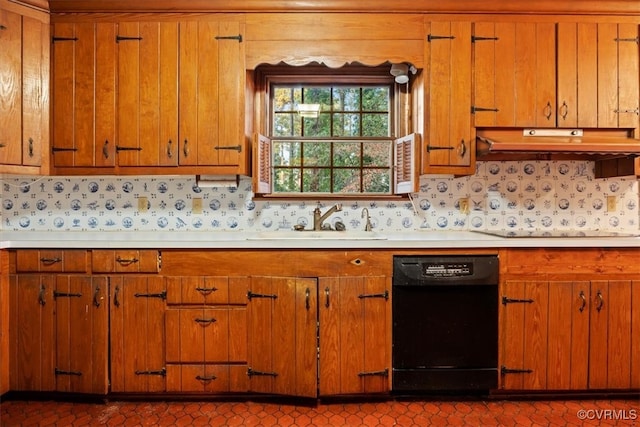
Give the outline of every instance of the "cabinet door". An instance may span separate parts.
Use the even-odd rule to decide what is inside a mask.
[[[0,164],[7,165],[20,165],[22,161],[22,116],[22,19],[19,14],[0,9],[0,48],[0,93],[2,101],[0,105],[0,128],[2,132],[0,136]]]
[[[180,166],[231,166],[230,171],[244,171],[247,165],[239,166],[247,154],[246,143],[244,135],[244,95],[245,87],[244,46],[242,38],[243,25],[237,22],[211,21],[180,22],[179,123],[179,136],[180,144],[179,159]]]
[[[106,394],[108,390],[108,292],[108,283],[106,278],[75,275],[57,275],[56,280],[56,289],[54,293],[55,307],[56,351],[55,369],[56,383],[56,391],[80,393]]]
[[[633,282],[627,280],[591,281],[590,339],[589,350],[589,389],[627,389],[631,387],[631,365],[637,363],[637,354],[632,356],[632,298]]]
[[[252,277],[249,293],[248,314],[249,355],[248,368],[250,391],[254,392],[307,397],[315,397],[317,393],[317,302],[316,279],[304,278],[269,277]]]
[[[640,90],[639,85],[639,56],[637,44],[638,26],[633,24],[558,23],[558,127],[638,128],[638,118]]]
[[[56,387],[56,382],[54,374],[55,362],[55,334],[54,311],[55,301],[53,296],[56,287],[55,276],[49,275],[27,275],[12,275],[10,283],[10,340],[11,344],[10,367],[10,389],[17,391],[53,391]]]
[[[114,165],[115,151],[115,69],[116,59],[115,24],[107,23],[79,23],[75,24],[57,23],[53,25],[52,44],[52,141],[53,165],[58,168],[73,167],[108,167]]]
[[[640,81],[637,77],[640,73],[640,53],[638,47],[639,28],[637,24],[618,24],[609,23],[598,25],[598,127],[605,128],[628,128],[637,129],[639,125],[638,115],[640,111]]]
[[[549,282],[547,376],[547,388],[551,390],[583,390],[587,389],[588,371],[589,339],[589,329],[590,291],[589,282],[554,282]]]
[[[118,25],[117,41],[118,45],[118,142],[116,148],[119,166],[176,166],[178,161],[177,144],[178,101],[177,97],[178,65],[178,24],[169,22],[160,23],[148,22],[123,22]]]
[[[40,166],[42,162],[42,150],[49,147],[49,116],[48,112],[49,106],[49,24],[24,16],[23,21],[22,80],[22,121],[23,125],[22,134],[22,164],[28,166]]]
[[[473,105],[473,119],[475,127],[556,127],[556,61],[555,24],[523,22],[515,23],[502,22],[498,23],[474,23],[474,81],[476,82]]]
[[[319,343],[319,392],[321,396],[388,392],[389,388],[389,352],[390,344],[389,327],[388,278],[381,277],[359,277],[319,278],[319,316],[320,320]]]
[[[546,370],[548,326],[548,292],[549,286],[547,282],[530,281],[507,281],[503,284],[502,291],[500,344],[501,350],[501,387],[510,390],[544,390],[547,386],[547,374]]]
[[[425,56],[428,60],[429,75],[426,96],[428,130],[423,155],[423,173],[454,173],[473,173],[472,159],[475,155],[475,140],[472,134],[470,113],[471,103],[471,24],[467,22],[432,22],[427,25],[427,42],[425,46]]]
[[[165,378],[166,372],[164,356],[165,338],[163,321],[165,308],[165,285],[162,277],[152,276],[116,276],[110,278],[110,363],[111,392],[159,392],[165,390]]]

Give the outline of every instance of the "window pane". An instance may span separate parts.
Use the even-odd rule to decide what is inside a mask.
[[[378,166],[389,167],[391,163],[391,146],[390,142],[370,142],[365,141],[363,144],[363,166]]]
[[[361,191],[360,180],[360,169],[334,169],[334,178],[333,193],[351,193],[355,192],[358,193]]]
[[[360,88],[341,88],[334,88],[333,93],[333,111],[360,111]]]
[[[321,110],[326,111],[330,110],[331,100],[331,88],[327,87],[304,87],[303,90],[303,103],[321,104]]]
[[[325,113],[321,113],[318,118],[304,118],[304,136],[309,137],[326,137],[330,136],[330,119],[329,114]]]
[[[334,123],[333,124],[333,136],[340,137],[355,137],[360,136],[360,121],[359,123],[360,116],[359,114],[355,114],[335,113],[333,116]]]
[[[334,167],[354,166],[359,167],[361,159],[361,142],[336,142],[334,145],[334,161],[333,163]]]
[[[391,181],[391,173],[390,169],[365,169],[363,172],[363,182],[364,188],[363,192],[370,193],[390,193],[391,189],[390,185]]]
[[[380,137],[385,137],[389,136],[389,119],[387,114],[379,114],[371,113],[369,114],[363,114],[362,121],[362,126],[363,130],[362,132],[362,136]]]
[[[273,151],[273,167],[282,166],[299,166],[301,158],[301,142],[273,141],[272,145]]]
[[[301,192],[300,177],[300,169],[286,169],[276,168],[274,171],[274,183],[273,188],[274,192]]]
[[[314,166],[320,166],[331,167],[331,142],[317,142],[319,141],[311,142],[309,141],[304,143],[303,154],[303,163],[305,167]]]
[[[297,113],[274,113],[274,125],[273,129],[272,136],[300,136],[300,119]]]
[[[331,191],[331,169],[327,168],[314,168],[312,169],[305,169],[303,172],[303,192],[322,192],[327,193]]]
[[[387,112],[390,110],[389,105],[389,87],[378,87],[376,88],[363,88],[362,97],[362,109],[365,111],[374,111]]]
[[[273,94],[274,102],[274,111],[278,112],[281,111],[295,111],[295,105],[300,101],[301,97],[301,88],[284,87],[274,88]]]

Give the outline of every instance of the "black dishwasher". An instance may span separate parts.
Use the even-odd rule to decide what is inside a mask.
[[[393,325],[392,332],[392,366],[393,370],[392,389],[395,394],[429,392],[462,393],[466,394],[486,392],[497,387],[498,375],[498,257],[494,255],[452,256],[423,255],[419,256],[394,256],[392,312]]]

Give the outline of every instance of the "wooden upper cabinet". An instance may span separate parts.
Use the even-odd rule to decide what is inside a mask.
[[[474,73],[473,122],[476,127],[556,127],[556,101],[556,32],[554,23],[514,22],[476,22],[474,26],[473,38],[474,60]]]
[[[245,111],[244,94],[245,90],[244,41],[244,24],[238,20],[229,20],[222,18],[218,20],[180,22],[179,88],[179,166],[219,166],[220,173],[233,173],[246,174],[248,170],[248,147],[245,135]]]
[[[424,31],[422,14],[395,14],[311,13],[252,13],[246,15],[247,36],[246,59],[247,69],[251,70],[261,64],[277,64],[281,62],[297,66],[315,62],[336,68],[354,62],[369,65],[379,65],[387,62],[394,63],[409,62],[419,69],[423,68]]]
[[[115,100],[116,28],[114,23],[57,23],[53,25],[52,44],[52,106],[52,147],[53,165],[57,173],[72,172],[74,168],[114,167],[115,161],[115,131],[116,105]],[[108,169],[100,169],[99,173],[103,173]]]
[[[43,151],[47,151],[49,144],[49,26],[48,22],[12,11],[0,9],[0,44],[3,48],[0,52],[0,81],[2,81],[0,113],[0,172],[36,174],[47,171],[48,161],[43,161]]]
[[[427,129],[422,156],[422,173],[443,173],[472,174],[475,170],[475,136],[472,131],[470,114],[471,106],[471,22],[430,22],[426,24],[427,42],[425,46],[425,56],[428,72],[425,94],[426,124]]]
[[[118,53],[118,85],[117,89],[118,123],[116,151],[118,166],[177,166],[178,159],[178,22],[123,22],[118,24],[116,40]]]
[[[558,23],[558,112],[557,119],[559,127],[625,128],[634,129],[639,126],[638,117],[640,109],[639,100],[640,96],[639,79],[638,24],[594,23]]]

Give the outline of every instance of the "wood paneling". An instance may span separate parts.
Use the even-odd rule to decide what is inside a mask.
[[[9,363],[10,357],[10,349],[14,346],[10,343],[9,324],[10,295],[9,288],[9,252],[5,250],[0,250],[0,396],[9,391],[10,387]]]
[[[428,0],[396,0],[392,2],[385,0],[371,0],[364,2],[357,0],[323,0],[302,3],[296,0],[230,0],[226,1],[204,0],[190,0],[188,10],[193,11],[222,11],[226,12],[239,11],[274,11],[285,12],[293,10],[308,11],[401,12],[419,12],[508,13],[525,12],[557,14],[565,13],[588,14],[640,14],[640,6],[637,2],[626,0],[589,0],[577,2],[567,1],[541,0],[533,2],[466,0],[446,0],[435,2]],[[171,11],[184,8],[184,4],[179,0],[140,0],[133,2],[126,0],[102,0],[97,6],[95,0],[49,0],[51,12],[123,11]],[[44,0],[25,0],[40,2]]]

